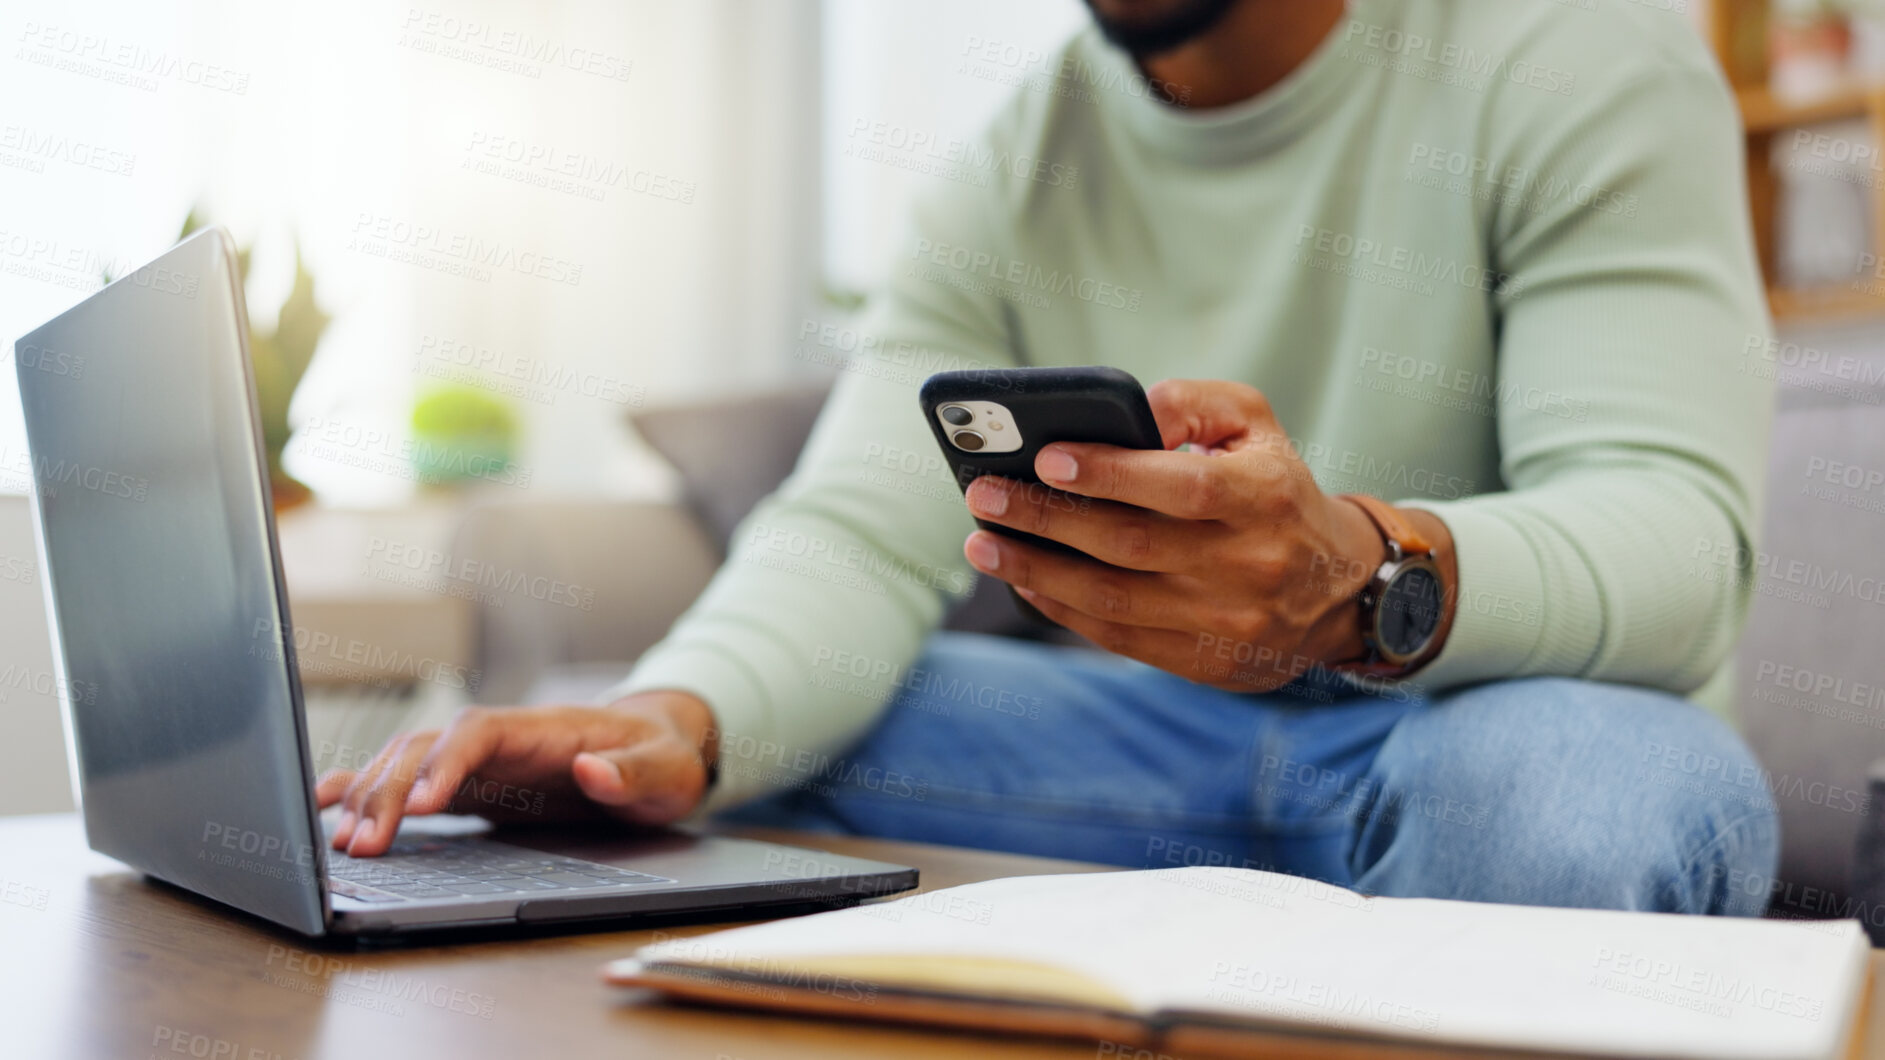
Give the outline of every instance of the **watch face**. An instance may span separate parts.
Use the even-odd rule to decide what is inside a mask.
[[[1442,606],[1440,582],[1436,572],[1429,565],[1410,565],[1395,574],[1383,591],[1376,607],[1375,623],[1378,645],[1383,652],[1402,657],[1415,656],[1431,640],[1440,622]]]

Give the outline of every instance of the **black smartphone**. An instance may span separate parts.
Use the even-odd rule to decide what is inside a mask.
[[[1033,469],[1041,447],[1054,442],[1100,443],[1127,448],[1162,450],[1160,432],[1140,383],[1126,371],[1107,367],[1041,367],[941,372],[927,378],[919,393],[923,414],[942,449],[946,461],[962,491],[982,475],[996,475],[1045,488]],[[977,519],[980,527],[1057,552],[1076,552],[1072,547]],[[1039,621],[1049,621],[1017,595],[1014,602],[1024,613]]]

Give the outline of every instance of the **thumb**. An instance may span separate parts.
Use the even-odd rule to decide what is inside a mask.
[[[583,794],[615,817],[643,824],[668,824],[694,810],[705,789],[705,769],[697,753],[678,740],[650,740],[625,747],[577,754],[571,764],[572,777]]]
[[[1216,380],[1163,380],[1147,389],[1147,399],[1160,429],[1163,443],[1169,449],[1185,443],[1204,449],[1227,447],[1229,443],[1254,435],[1269,434],[1279,429],[1268,399],[1257,388],[1241,383]]]

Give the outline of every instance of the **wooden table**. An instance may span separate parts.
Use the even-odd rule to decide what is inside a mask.
[[[601,1056],[658,1060],[758,1060],[774,1058],[1099,1058],[1115,1055],[1087,1042],[1009,1040],[879,1025],[807,1020],[663,1004],[598,982],[598,967],[654,938],[653,931],[622,931],[370,950],[323,947],[156,884],[85,848],[76,816],[0,818],[0,1055],[38,1058],[187,1058],[202,1060],[371,1060],[376,1057],[529,1058]],[[1099,866],[914,844],[818,836],[796,840],[839,852],[918,866],[927,890],[1008,875],[1098,870]],[[1276,1056],[1351,1057],[1383,1055],[1366,1047],[1281,1041]],[[1861,1055],[1885,1057],[1885,1021],[1873,1018]],[[1871,1011],[1885,1002],[1880,954],[1875,954]],[[667,928],[673,934],[697,934],[714,926]],[[777,833],[745,832],[789,842],[796,837]]]

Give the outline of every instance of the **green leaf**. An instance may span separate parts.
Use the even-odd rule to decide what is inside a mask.
[[[297,241],[294,282],[289,295],[279,311],[276,329],[273,334],[273,345],[284,369],[296,385],[308,367],[320,339],[332,318],[320,308],[315,297],[313,276],[306,270]]]

